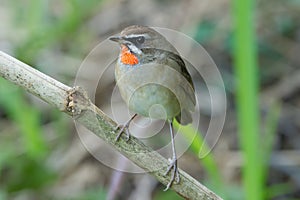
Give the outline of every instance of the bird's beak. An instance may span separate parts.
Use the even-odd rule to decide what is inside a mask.
[[[113,36],[109,38],[109,40],[120,43],[122,43],[123,40],[124,42],[124,39],[120,36]]]

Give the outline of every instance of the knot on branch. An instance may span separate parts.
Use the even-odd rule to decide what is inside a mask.
[[[88,108],[91,104],[91,102],[88,96],[86,91],[82,88],[78,86],[76,86],[74,87],[68,91],[67,90],[68,95],[67,95],[65,111],[70,115],[74,117],[78,116],[84,111],[88,109]]]

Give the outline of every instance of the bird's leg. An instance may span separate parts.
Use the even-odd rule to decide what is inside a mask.
[[[123,132],[125,131],[127,137],[126,141],[128,141],[130,137],[129,127],[131,122],[132,122],[132,121],[137,115],[138,114],[134,114],[126,123],[122,125],[118,125],[115,130],[119,129],[119,131],[117,137],[116,136],[115,141],[118,141]]]
[[[170,132],[171,136],[172,150],[172,158],[166,172],[165,171],[165,176],[172,170],[171,178],[167,186],[164,190],[165,191],[167,191],[171,186],[174,182],[175,184],[179,183],[180,179],[180,177],[177,165],[177,159],[175,147],[174,134],[173,129],[173,125],[172,121],[169,121]]]

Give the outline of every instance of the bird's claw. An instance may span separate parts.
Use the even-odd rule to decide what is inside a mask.
[[[130,124],[127,124],[123,125],[118,125],[115,129],[115,131],[119,129],[117,137],[116,136],[115,141],[118,141],[124,131],[125,135],[126,133],[126,140],[127,142],[130,138],[129,125]]]
[[[129,141],[130,137],[129,126],[132,121],[137,115],[138,114],[134,114],[124,125],[118,125],[115,129],[115,131],[119,129],[120,129],[116,138],[115,137],[115,141],[118,141],[124,131],[126,134],[126,141]]]
[[[165,173],[164,172],[164,176],[165,176],[172,170],[171,178],[167,185],[167,187],[163,190],[166,191],[170,188],[173,183],[176,184],[178,184],[180,181],[180,177],[179,172],[177,166],[177,161],[176,159],[172,159],[170,162],[170,163]]]

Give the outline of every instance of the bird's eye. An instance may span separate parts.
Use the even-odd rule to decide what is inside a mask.
[[[141,37],[137,37],[136,40],[139,44],[140,44],[144,43],[145,39],[143,36],[139,36]]]

